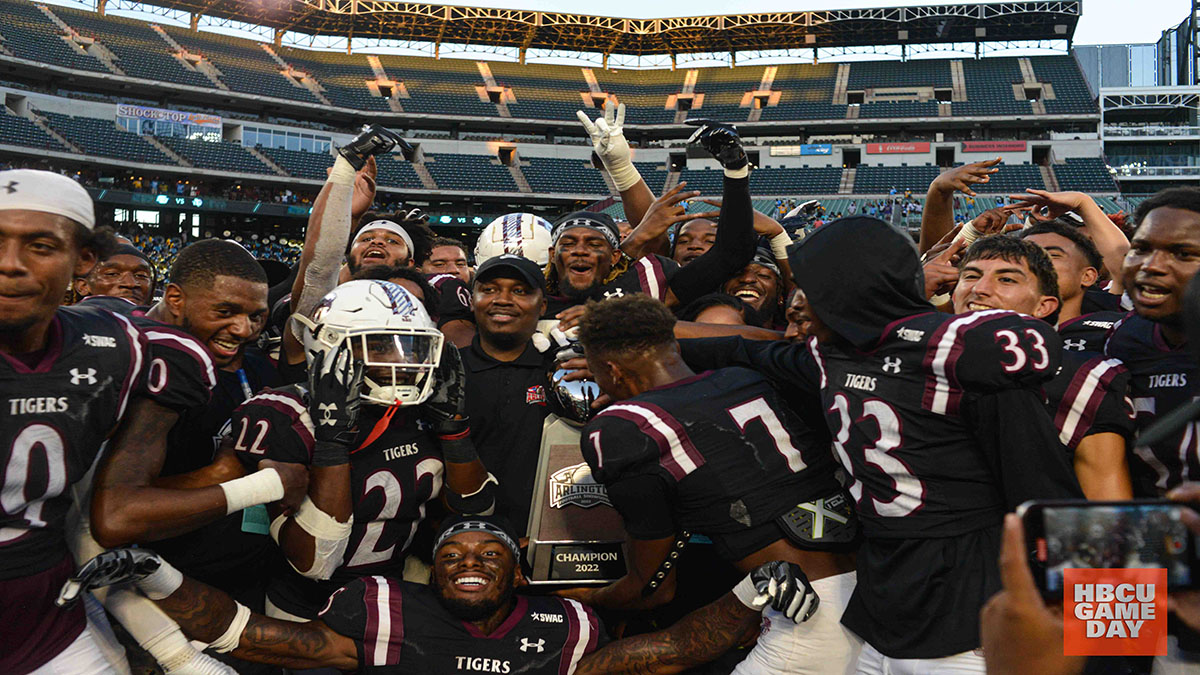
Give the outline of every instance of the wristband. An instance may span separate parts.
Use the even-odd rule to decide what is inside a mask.
[[[769,242],[773,254],[776,260],[787,260],[788,256],[787,249],[792,243],[791,237],[784,231],[770,238]]]
[[[153,600],[161,600],[171,595],[182,585],[184,577],[182,573],[165,560],[160,560],[159,568],[144,578],[136,582],[137,587],[149,598]]]
[[[332,184],[352,187],[355,182],[357,173],[352,164],[343,156],[339,154],[336,159],[328,178],[327,182]]]
[[[760,611],[767,605],[770,600],[769,595],[760,593],[751,579],[751,575],[747,574],[742,580],[730,590],[738,600],[746,607],[755,611]]]
[[[439,437],[439,443],[445,461],[458,464],[469,463],[479,459],[476,449],[469,435],[469,430],[459,435]]]
[[[251,616],[251,610],[240,603],[236,603],[237,607],[235,616],[223,634],[208,646],[219,653],[228,653],[234,651],[238,646],[241,634],[245,628]]]
[[[748,177],[750,172],[750,165],[748,164],[737,169],[723,169],[724,175],[725,177],[733,179],[744,179]]]
[[[965,241],[968,246],[975,242],[975,241],[983,235],[973,226],[973,220],[965,224],[956,237]]]
[[[324,467],[341,465],[349,463],[349,446],[340,442],[315,440],[311,462],[311,466]]]
[[[609,166],[606,162],[605,167],[617,188],[619,192],[623,192],[631,188],[643,179],[632,161],[628,159],[625,159],[613,166]]]
[[[244,509],[248,507],[278,501],[284,497],[284,489],[281,478],[276,470],[272,468],[266,468],[244,477],[220,483],[219,487],[224,491],[227,504],[227,515]]]

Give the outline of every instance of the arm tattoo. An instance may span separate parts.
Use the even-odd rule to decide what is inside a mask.
[[[342,670],[355,670],[358,666],[355,643],[351,639],[338,634],[320,621],[301,623],[273,619],[253,613],[240,638],[239,646],[232,655],[251,661],[300,669],[332,667]],[[180,588],[168,598],[158,601],[160,608],[176,621],[189,638],[211,643],[226,631],[236,615],[236,602],[224,592],[186,577]]]
[[[576,671],[577,675],[618,674],[658,674],[677,673],[712,660],[750,637],[759,626],[760,614],[745,607],[730,592],[711,604],[692,612],[671,627],[664,630],[617,641],[583,658]]]
[[[165,457],[167,434],[178,419],[178,412],[143,398],[134,400],[124,422],[118,429],[97,478],[98,486],[103,488],[119,486],[146,486],[161,470]]]

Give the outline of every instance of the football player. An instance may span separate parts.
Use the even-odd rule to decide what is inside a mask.
[[[606,587],[567,591],[586,604],[613,609],[643,609],[672,600],[677,541],[696,533],[712,540],[720,557],[744,573],[769,560],[786,560],[801,566],[825,602],[812,621],[798,625],[780,621],[768,611],[759,643],[736,673],[852,673],[862,642],[838,622],[854,587],[853,556],[859,533],[852,506],[834,475],[836,464],[827,444],[792,414],[763,375],[741,367],[696,374],[682,362],[673,330],[676,319],[662,303],[641,294],[590,305],[581,323],[580,337],[595,382],[617,403],[602,410],[583,430],[581,446],[585,460],[621,515],[629,537],[627,575]]]
[[[228,443],[242,462],[250,467],[264,458],[310,464],[311,479],[307,497],[294,513],[271,508],[271,529],[291,567],[276,575],[267,588],[268,614],[298,620],[312,619],[333,590],[366,572],[399,572],[430,501],[441,495],[444,480],[448,507],[463,513],[487,513],[493,507],[492,478],[484,469],[469,438],[469,422],[464,416],[463,369],[456,349],[446,344],[418,300],[402,287],[385,281],[357,280],[340,285],[317,306],[311,318],[292,317],[302,325],[310,372],[308,387],[295,385],[254,395],[234,413]]]
[[[1192,188],[1165,189],[1139,205],[1133,217],[1137,227],[1122,269],[1124,285],[1133,303],[1134,313],[1117,324],[1105,347],[1105,356],[1120,359],[1130,371],[1129,393],[1137,415],[1135,424],[1140,432],[1153,421],[1189,401],[1196,395],[1197,364],[1187,346],[1183,320],[1183,298],[1188,283],[1200,267],[1200,191]],[[1136,447],[1132,465],[1135,496],[1156,498],[1180,483],[1200,478],[1200,453],[1197,449],[1198,435],[1193,425],[1186,425],[1170,436],[1147,447]]]
[[[51,172],[20,169],[0,172],[0,356],[0,386],[4,401],[0,451],[5,487],[0,523],[0,673],[28,673],[43,667],[65,672],[96,673],[111,671],[87,624],[82,606],[62,610],[49,601],[48,591],[76,568],[66,545],[67,515],[71,505],[69,486],[81,480],[94,463],[102,444],[125,413],[131,397],[142,385],[147,358],[145,338],[126,318],[95,308],[59,307],[73,277],[95,264],[97,250],[108,249],[94,231],[95,220],[91,195],[73,180]]]
[[[808,301],[812,335],[806,345],[733,339],[684,341],[684,355],[694,366],[748,365],[781,382],[818,391],[837,455],[849,475],[865,537],[857,559],[857,585],[842,622],[866,641],[859,662],[860,673],[912,673],[933,668],[983,672],[979,646],[979,609],[999,587],[997,556],[1003,514],[1026,500],[1083,496],[1041,400],[1040,387],[1058,368],[1060,340],[1046,322],[997,309],[954,316],[935,312],[927,300],[917,252],[909,237],[874,217],[847,217],[817,229],[791,251],[792,270]],[[840,273],[849,260],[857,262],[855,275]]]
[[[430,253],[421,265],[421,271],[432,278],[442,274],[448,274],[453,276],[465,285],[469,285],[471,281],[472,271],[467,259],[466,249],[462,243],[454,239],[443,237],[436,237],[430,241]]]
[[[1118,362],[1091,352],[1063,351],[1061,367],[1045,385],[1048,412],[1055,422],[1060,441],[1071,453],[1076,475],[1086,497],[1096,500],[1124,500],[1132,497],[1125,445],[1133,435],[1132,412],[1125,395],[1128,378],[1127,370]],[[1057,293],[1062,284],[1056,277],[1052,254],[1063,249],[1043,249],[1023,234],[1021,239],[1002,235],[979,239],[965,251],[959,263],[960,277],[952,296],[954,309],[958,313],[981,310],[1004,309],[1050,321],[1059,307]]]
[[[781,322],[786,291],[780,271],[771,253],[765,249],[759,249],[754,258],[742,271],[726,281],[722,289],[725,293],[741,299],[750,305],[761,318],[763,327],[774,328]]]
[[[604,645],[603,627],[591,609],[573,600],[513,593],[526,582],[518,562],[520,556],[514,533],[504,521],[483,516],[452,520],[441,529],[434,546],[434,572],[432,585],[415,584],[382,575],[363,577],[334,592],[315,621],[297,623],[275,620],[252,612],[219,591],[186,577],[147,550],[110,551],[98,557],[63,587],[60,601],[68,601],[89,588],[132,581],[182,624],[191,637],[208,642],[213,649],[250,660],[300,669],[330,667],[340,670],[382,674],[459,672],[599,675],[615,673],[678,673],[709,661],[754,634],[762,608],[771,605],[790,621],[803,621],[817,608],[817,597],[796,565],[775,560],[758,567],[715,603],[694,612],[666,630]]]
[[[137,306],[146,306],[150,301],[154,290],[155,276],[152,264],[143,251],[129,244],[121,244],[97,263],[87,275],[75,281],[75,290],[79,297],[83,298],[94,295],[120,297],[128,300]]]

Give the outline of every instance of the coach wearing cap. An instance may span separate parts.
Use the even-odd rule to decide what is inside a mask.
[[[536,263],[520,256],[505,254],[488,260],[478,268],[472,298],[477,334],[471,344],[460,350],[467,371],[467,413],[472,422],[471,436],[481,459],[500,482],[495,511],[507,517],[520,532],[524,532],[529,513],[540,448],[543,422],[547,414],[545,384],[554,367],[554,351],[540,352],[532,341],[538,320],[547,305],[542,271]]]

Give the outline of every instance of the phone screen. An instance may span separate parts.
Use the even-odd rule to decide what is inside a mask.
[[[1040,511],[1042,518],[1041,534],[1037,539],[1035,557],[1045,571],[1045,589],[1050,592],[1061,592],[1063,588],[1063,570],[1071,568],[1163,568],[1167,570],[1169,587],[1190,587],[1194,585],[1192,561],[1196,553],[1188,549],[1196,545],[1186,525],[1180,518],[1181,506],[1177,504],[1127,504],[1061,505],[1046,504]]]

